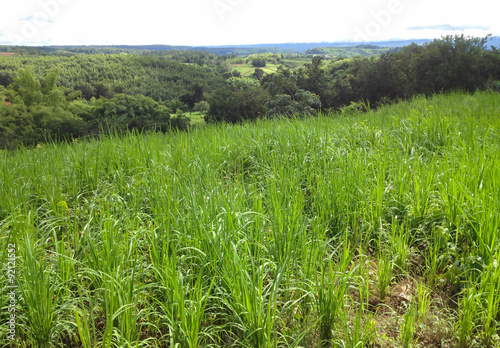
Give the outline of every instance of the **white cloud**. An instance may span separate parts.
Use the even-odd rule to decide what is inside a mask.
[[[4,37],[21,38],[24,43],[83,44],[156,44],[189,45],[217,45],[263,43],[329,41],[351,41],[362,36],[373,41],[400,38],[420,38],[432,36],[438,37],[450,31],[444,25],[469,31],[482,32],[478,26],[491,28],[487,31],[500,36],[500,29],[496,19],[495,11],[483,11],[491,6],[490,0],[478,0],[470,7],[459,6],[450,0],[436,1],[432,0],[363,0],[354,1],[310,0],[306,2],[294,2],[282,0],[192,0],[188,1],[156,0],[144,0],[137,2],[90,0],[85,1],[67,0],[24,0],[20,2],[9,1],[0,14],[0,30],[4,32]],[[407,30],[412,27],[423,28],[418,30]]]
[[[37,21],[51,23],[55,22],[46,14],[43,14],[41,15],[35,16],[31,16],[24,18],[20,18],[19,21],[25,21],[32,22]]]

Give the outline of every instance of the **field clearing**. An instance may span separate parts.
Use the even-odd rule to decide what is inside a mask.
[[[232,64],[231,66],[233,70],[235,70],[239,72],[243,76],[247,77],[251,75],[255,72],[256,67],[250,64]],[[259,68],[262,69],[266,74],[271,74],[276,72],[279,66],[279,65],[275,64],[271,64],[267,63],[265,67]]]
[[[205,124],[204,117],[205,116],[203,113],[199,112],[189,112],[184,115],[190,119],[190,124],[193,125]]]
[[[310,63],[311,60],[307,58],[297,58],[293,59],[283,59],[282,62],[285,66],[292,68],[290,69],[295,69],[305,65],[306,64]]]
[[[7,340],[7,325],[1,325],[0,347],[24,347],[220,347],[492,347],[498,344],[500,309],[500,95],[492,93],[458,94],[420,98],[354,116],[321,116],[316,118],[195,127],[191,132],[113,137],[0,153],[0,193],[1,323],[8,323],[11,300],[9,284],[17,286],[14,300],[17,342]],[[14,277],[7,271],[12,254],[16,257]]]

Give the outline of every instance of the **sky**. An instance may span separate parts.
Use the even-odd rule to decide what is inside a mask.
[[[305,1],[283,0],[145,0],[138,1],[121,0],[0,0],[0,45],[136,45],[155,44],[196,46],[307,42],[351,42],[380,41],[398,39],[432,39],[447,35],[461,34],[484,37],[489,33],[500,37],[500,22],[491,0],[477,0],[460,5],[456,0],[309,0]]]

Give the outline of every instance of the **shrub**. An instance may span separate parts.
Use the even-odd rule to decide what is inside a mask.
[[[250,86],[240,88],[236,87],[232,88],[228,86],[215,91],[207,102],[211,105],[204,119],[206,123],[225,121],[233,123],[239,122],[245,120],[253,120],[262,117],[266,114],[266,108],[265,104],[268,96],[267,92],[260,86]]]
[[[256,58],[252,60],[252,66],[257,67],[265,67],[266,65],[266,60],[263,58]]]

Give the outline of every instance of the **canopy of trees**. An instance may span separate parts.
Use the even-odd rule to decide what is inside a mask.
[[[79,91],[84,99],[104,97],[110,98],[119,93],[134,95],[141,94],[152,98],[157,101],[176,99],[191,92],[193,83],[199,85],[202,90],[213,90],[222,84],[224,79],[221,74],[228,71],[224,59],[214,59],[213,55],[203,55],[192,53],[190,57],[186,51],[175,55],[164,57],[129,55],[107,55],[103,54],[91,55],[78,55],[69,57],[61,56],[23,56],[1,57],[0,62],[0,85],[8,86],[18,74],[19,68],[29,68],[39,80],[43,80],[49,71],[55,68],[58,70],[60,85],[64,87],[66,92]],[[203,63],[210,62],[209,66]],[[203,64],[201,66],[193,62]]]
[[[325,60],[318,55],[295,69],[280,66],[276,73],[269,74],[258,68],[250,77],[233,74],[231,64],[242,63],[242,59],[234,56],[217,56],[207,52],[174,51],[139,54],[67,54],[24,55],[2,56],[0,60],[0,147],[4,148],[37,143],[46,139],[69,139],[101,132],[133,130],[165,131],[171,127],[187,128],[187,120],[181,117],[171,118],[172,114],[195,110],[204,112],[206,122],[237,122],[265,117],[310,116],[321,110],[332,111],[346,110],[346,106],[350,107],[369,104],[373,107],[396,100],[410,98],[418,93],[427,95],[453,90],[472,92],[478,89],[500,90],[500,50],[486,48],[488,39],[461,36],[444,37],[422,45],[415,44],[374,57]],[[266,63],[281,64],[286,61],[281,54],[253,54],[246,59],[248,63],[258,66]],[[22,48],[25,54],[41,52],[40,48]]]
[[[360,58],[331,62],[320,75],[307,72],[312,68],[306,68],[304,73],[305,77],[300,84],[308,88],[321,87],[317,91],[321,99],[323,108],[338,108],[349,104],[353,101],[365,100],[376,106],[387,101],[408,98],[414,95],[423,94],[428,95],[453,90],[459,90],[470,92],[480,89],[488,88],[493,82],[500,79],[500,52],[495,49],[486,49],[487,38],[473,38],[462,36],[448,36],[420,46],[415,44],[406,47],[396,52],[388,53],[376,58]]]
[[[181,119],[171,119],[170,109],[151,98],[141,95],[115,94],[112,98],[100,97],[99,99],[93,98],[89,101],[78,97],[78,93],[65,94],[65,89],[58,86],[58,76],[57,71],[53,70],[45,77],[43,85],[29,69],[21,69],[7,89],[2,87],[0,91],[1,100],[0,105],[0,147],[4,148],[15,147],[21,144],[33,144],[50,139],[69,139],[94,134],[135,130],[142,131],[148,130],[165,132],[172,127],[185,128],[187,124]]]
[[[234,123],[244,120],[253,120],[265,116],[266,112],[266,103],[268,96],[267,91],[257,84],[247,83],[237,83],[229,84],[216,90],[208,100],[210,106],[205,118],[206,123],[224,121]]]

